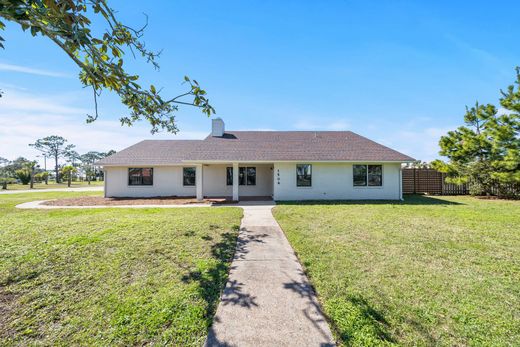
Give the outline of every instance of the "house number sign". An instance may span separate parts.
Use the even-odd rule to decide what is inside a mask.
[[[280,173],[278,168],[277,170],[277,183],[279,186],[280,182]]]

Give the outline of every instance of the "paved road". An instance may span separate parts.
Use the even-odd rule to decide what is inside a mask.
[[[221,298],[214,321],[206,342],[206,346],[334,346],[333,337],[312,288],[283,232],[278,225],[271,213],[272,206],[243,206],[244,212],[236,253],[232,265],[228,281]]]
[[[89,187],[67,188],[62,188],[40,189],[35,189],[29,190],[31,189],[23,190],[0,190],[0,195],[5,194],[17,194],[21,193],[52,192],[80,192],[99,191],[103,191],[104,187],[100,186],[95,186],[97,187]]]

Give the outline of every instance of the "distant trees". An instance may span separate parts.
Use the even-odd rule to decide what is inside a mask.
[[[458,128],[441,137],[439,144],[441,148],[440,154],[447,157],[450,161],[446,162],[438,160],[432,162],[432,166],[440,171],[447,173],[449,182],[460,184],[470,182],[470,193],[474,195],[490,195],[494,186],[498,185],[499,190],[504,189],[510,183],[520,183],[520,68],[516,68],[516,85],[510,85],[506,91],[501,91],[500,104],[502,108],[501,112],[492,104],[482,105],[477,102],[475,106],[470,108],[466,107],[464,118],[465,125]],[[508,193],[504,190],[503,195]]]
[[[47,156],[54,158],[55,164],[56,183],[59,183],[59,159],[65,156],[70,154],[72,150],[75,146],[71,144],[67,145],[65,144],[68,142],[65,138],[56,135],[52,135],[39,139],[33,144],[28,145],[33,147]]]
[[[31,187],[29,188],[33,188],[35,169],[37,166],[37,162],[35,161],[25,161],[21,164],[21,168],[16,170],[15,173],[15,177],[19,179],[22,183],[24,185],[26,185],[30,183]]]
[[[67,179],[67,184],[69,188],[71,185],[72,178],[73,174],[77,172],[77,170],[74,166],[70,165],[67,165],[62,167],[61,172],[66,179]]]
[[[15,171],[15,177],[19,179],[23,185],[28,185],[31,179],[31,171],[29,167],[25,167]]]
[[[96,161],[104,157],[104,154],[99,152],[93,151],[89,151],[91,152],[86,153],[81,156],[82,167],[89,185],[93,177],[94,178],[95,178],[96,172],[94,164]]]
[[[105,152],[90,151],[81,155],[75,150],[75,145],[66,143],[68,142],[64,137],[54,135],[39,139],[34,143],[29,145],[41,152],[47,158],[52,157],[55,162],[54,172],[56,179],[56,183],[60,183],[60,177],[67,179],[69,187],[72,180],[75,180],[77,176],[84,177],[89,182],[103,176],[96,168],[95,162],[117,152],[113,150]],[[36,161],[31,161],[22,156],[10,162],[7,158],[0,157],[0,182],[4,188],[8,181],[12,183],[19,181],[23,184],[27,184],[35,182],[47,182],[50,173],[44,169],[40,168]],[[63,165],[64,161],[70,165]],[[70,169],[69,166],[75,169]]]

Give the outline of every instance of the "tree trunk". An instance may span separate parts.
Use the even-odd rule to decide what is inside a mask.
[[[68,179],[68,187],[71,187],[71,184],[72,172],[69,172]]]
[[[30,180],[30,189],[33,189],[34,187],[34,167],[31,167]]]
[[[45,178],[45,184],[48,185],[48,174],[46,171],[47,174]]]
[[[56,183],[60,183],[59,176],[59,171],[58,160],[58,156],[59,155],[55,154],[55,169],[56,179]]]

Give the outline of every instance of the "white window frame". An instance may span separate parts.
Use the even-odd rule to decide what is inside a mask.
[[[384,165],[382,164],[375,164],[371,163],[369,164],[357,163],[352,165],[352,185],[354,189],[382,189],[384,186]],[[381,185],[375,186],[370,186],[368,183],[368,166],[381,166]],[[360,186],[354,185],[354,166],[358,166],[356,165],[361,165],[366,166],[366,185]]]

